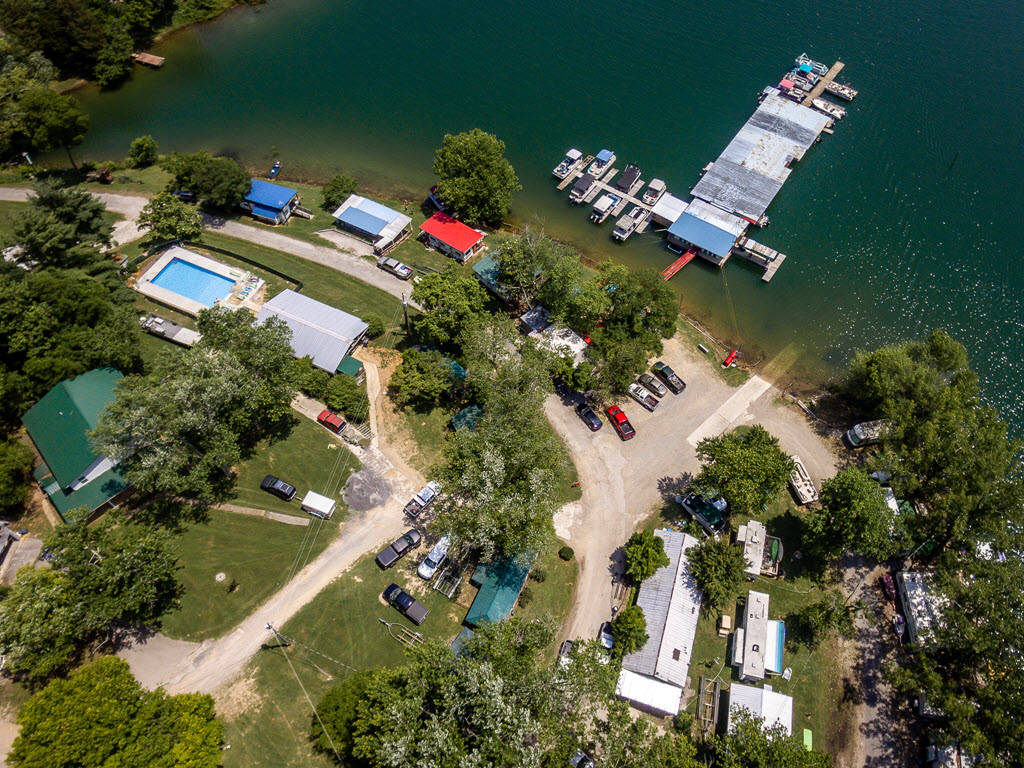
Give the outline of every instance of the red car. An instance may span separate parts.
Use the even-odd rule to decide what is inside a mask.
[[[624,413],[618,406],[613,405],[606,408],[606,413],[612,426],[619,435],[622,440],[628,440],[634,437],[636,433],[634,429]]]
[[[330,430],[339,434],[347,427],[346,422],[337,414],[325,408],[317,417],[317,421]]]

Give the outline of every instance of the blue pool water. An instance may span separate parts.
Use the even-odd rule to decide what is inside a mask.
[[[190,299],[207,307],[212,307],[216,300],[225,298],[231,291],[234,281],[191,263],[174,257],[151,281],[152,284]]]

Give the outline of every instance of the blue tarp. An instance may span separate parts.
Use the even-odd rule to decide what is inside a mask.
[[[735,242],[737,236],[685,211],[668,230],[669,235],[706,250],[720,257],[724,257],[729,253]]]
[[[276,222],[277,217],[281,212],[282,210],[256,203],[253,203],[252,214],[255,216],[265,218]]]
[[[596,155],[596,159],[602,162],[606,162],[610,161],[613,154],[612,150],[603,149]]]
[[[808,73],[806,72],[811,72],[813,68],[810,64],[801,64],[799,68],[800,71],[803,72]]]
[[[245,200],[254,204],[277,211],[282,211],[297,194],[296,190],[284,187],[258,179],[251,179],[251,185]]]
[[[350,227],[371,236],[377,236],[387,226],[388,221],[373,215],[363,210],[353,207],[349,207],[341,213],[337,220]]]

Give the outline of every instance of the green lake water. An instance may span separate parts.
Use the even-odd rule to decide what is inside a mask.
[[[431,185],[431,157],[443,134],[478,126],[500,135],[525,189],[515,198],[514,217],[574,243],[590,256],[661,268],[674,258],[653,233],[618,246],[609,239],[612,223],[597,228],[555,188],[549,172],[570,145],[595,154],[602,146],[667,182],[671,191],[685,198],[705,163],[713,160],[753,111],[760,88],[778,80],[801,51],[827,64],[839,57],[847,64],[842,76],[861,91],[834,133],[808,152],[768,211],[773,224],[753,236],[789,256],[770,285],[760,282],[761,271],[737,259],[720,270],[696,260],[672,280],[686,309],[754,361],[785,360],[789,378],[826,375],[856,350],[946,327],[968,346],[989,400],[1024,434],[1021,358],[1024,353],[1024,271],[1017,225],[1024,210],[1024,133],[1022,129],[1024,18],[1018,0],[971,3],[860,0],[817,5],[743,0],[732,2],[491,2],[404,3],[391,0],[273,0],[174,35],[153,50],[169,59],[162,71],[136,70],[133,80],[115,92],[80,91],[93,123],[81,153],[91,158],[121,157],[133,136],[152,133],[165,151],[203,149],[230,153],[260,169],[281,158],[283,182],[349,172],[371,187],[412,197]]]

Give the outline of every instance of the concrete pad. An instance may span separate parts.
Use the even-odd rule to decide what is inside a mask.
[[[696,447],[700,441],[706,438],[720,434],[726,430],[746,412],[751,404],[759,398],[771,387],[771,383],[758,376],[753,376],[709,416],[688,436],[687,441],[690,445]]]

